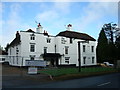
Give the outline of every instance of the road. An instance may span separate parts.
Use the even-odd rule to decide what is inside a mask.
[[[120,73],[114,73],[116,74],[112,74],[99,76],[90,77],[78,79],[70,80],[55,82],[45,84],[37,85],[32,85],[31,87],[31,85],[20,87],[23,88],[120,88]]]
[[[42,83],[44,84],[40,83],[35,83],[35,85],[33,81],[33,84],[29,84],[29,83],[28,81],[28,85],[17,86],[17,87],[14,85],[16,84],[12,84],[15,86],[13,87],[20,88],[120,88],[120,73],[114,73],[116,74],[112,74],[99,76],[90,77],[78,79],[70,80],[56,82]]]

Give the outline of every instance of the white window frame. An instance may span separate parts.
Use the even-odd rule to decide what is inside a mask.
[[[95,63],[95,57],[93,55],[92,60],[92,64]]]
[[[83,52],[86,52],[86,45],[83,45]]]
[[[46,38],[47,42],[47,43],[51,43],[51,39],[50,38]]]
[[[68,54],[69,52],[69,46],[65,46],[65,54]]]
[[[83,64],[86,64],[86,56],[84,56],[83,59]]]
[[[91,46],[91,52],[94,52],[94,46]]]
[[[35,35],[33,34],[30,35],[30,40],[35,40]]]
[[[47,47],[44,47],[44,53],[47,53]]]
[[[70,57],[65,57],[65,63],[69,64],[70,62],[69,63]]]
[[[30,52],[35,52],[35,43],[30,43]],[[33,47],[32,48],[32,46],[33,46]]]

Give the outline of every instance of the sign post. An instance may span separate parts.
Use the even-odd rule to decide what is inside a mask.
[[[28,74],[37,74],[37,68],[35,67],[29,67],[28,70]]]
[[[37,67],[34,66],[37,66],[46,67],[46,61],[40,60],[26,60],[25,64],[26,66],[30,66],[28,69],[28,74],[37,74]]]

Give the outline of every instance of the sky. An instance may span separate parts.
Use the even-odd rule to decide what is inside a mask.
[[[114,23],[118,23],[118,2],[113,2],[108,0],[105,2],[92,2],[88,0],[88,2],[79,1],[73,2],[67,0],[66,2],[59,2],[56,0],[55,0],[51,2],[43,2],[45,1],[37,2],[16,2],[2,1],[0,4],[0,26],[0,39],[1,37],[0,43],[4,48],[8,42],[9,44],[15,37],[16,31],[25,31],[29,29],[36,31],[37,23],[34,21],[36,21],[42,25],[44,30],[45,30],[51,35],[57,35],[59,32],[67,30],[66,29],[66,25],[71,24],[72,24],[73,28],[73,31],[84,33],[86,33],[93,37],[97,40],[101,29],[104,24],[112,22]]]

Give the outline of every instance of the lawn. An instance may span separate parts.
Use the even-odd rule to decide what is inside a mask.
[[[54,77],[59,76],[65,75],[69,75],[72,74],[70,75],[75,74],[82,74],[80,75],[89,74],[95,73],[106,72],[117,71],[117,70],[113,68],[103,67],[91,67],[87,68],[88,67],[84,68],[81,68],[81,72],[79,72],[78,68],[58,68],[50,69],[46,69],[38,71],[38,73],[42,73],[50,75]]]

